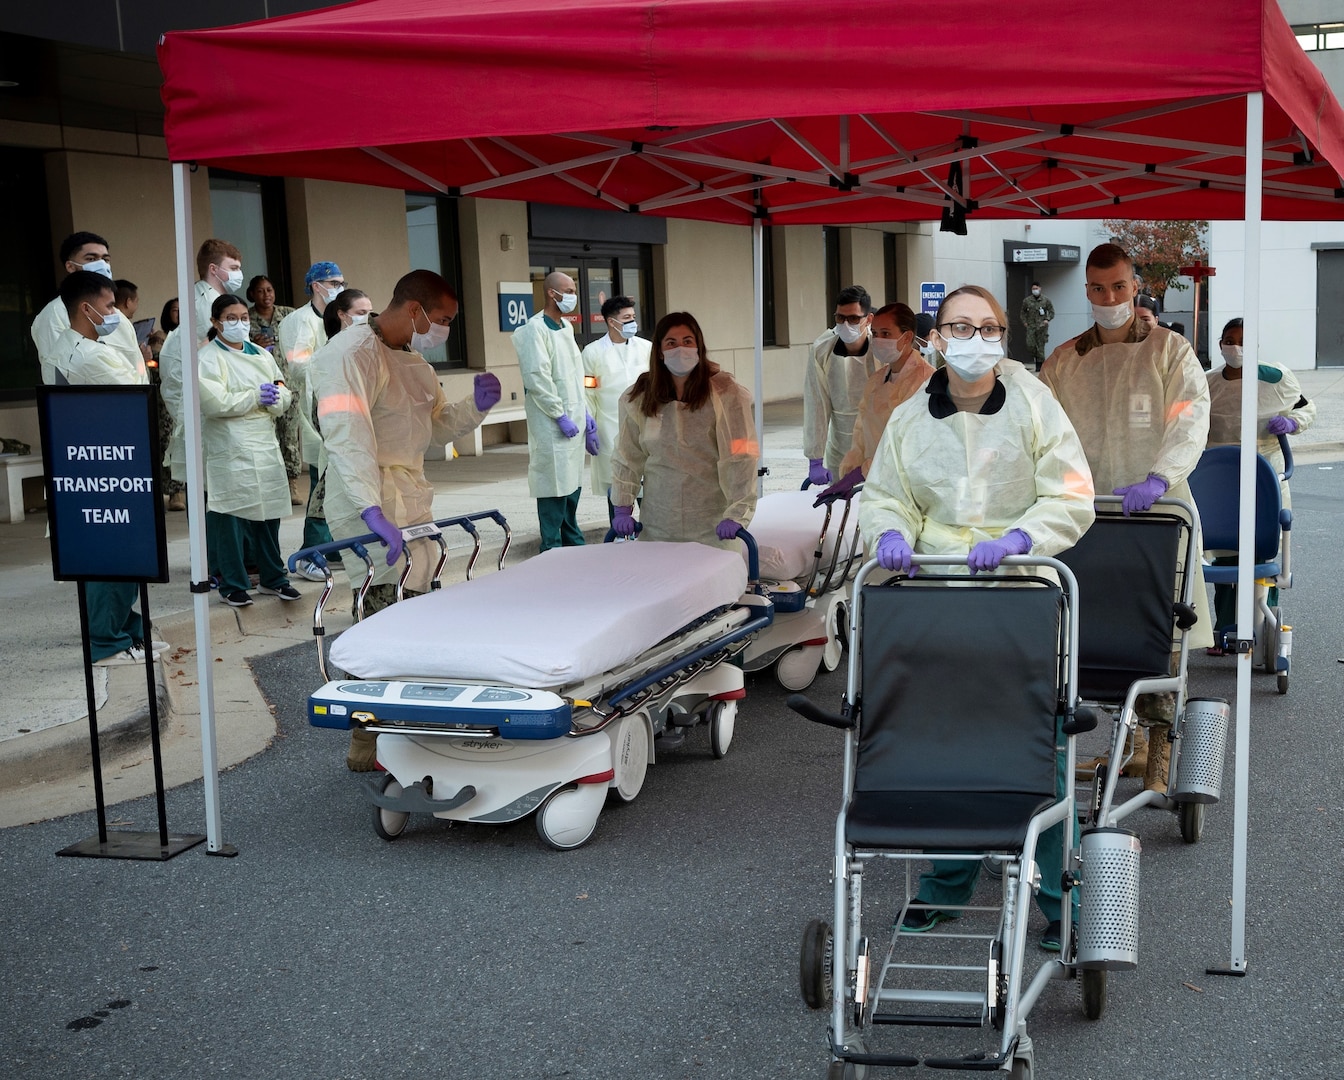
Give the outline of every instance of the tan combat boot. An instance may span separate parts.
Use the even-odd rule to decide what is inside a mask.
[[[289,490],[291,501],[291,505],[296,506],[304,505],[306,501],[300,491],[300,481],[297,476],[289,479]]]
[[[1122,770],[1121,775],[1127,777],[1140,777],[1145,775],[1149,756],[1149,739],[1147,729],[1141,726],[1135,729],[1134,740],[1134,751],[1132,757]]]
[[[178,489],[169,498],[167,502],[167,509],[170,511],[179,512],[186,511],[187,507],[184,489]]]
[[[346,763],[348,770],[354,772],[363,772],[374,771],[376,767],[376,743],[377,735],[360,729],[353,729],[347,754]]]
[[[1171,751],[1170,728],[1154,726],[1150,733],[1149,748],[1144,776],[1144,790],[1155,791],[1165,795],[1168,789]]]

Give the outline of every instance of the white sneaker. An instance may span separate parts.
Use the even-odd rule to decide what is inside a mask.
[[[295,573],[299,576],[308,580],[320,582],[325,582],[327,576],[313,561],[306,559],[296,562]]]
[[[128,649],[103,658],[94,662],[94,666],[101,666],[105,667],[144,664],[146,656],[144,649],[135,645]],[[157,654],[153,657],[157,661]]]

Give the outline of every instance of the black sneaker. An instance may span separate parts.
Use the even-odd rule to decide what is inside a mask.
[[[295,601],[302,598],[302,594],[290,584],[285,584],[274,588],[265,586],[261,586],[257,589],[260,594],[277,596],[284,601]]]
[[[250,595],[245,591],[240,590],[221,595],[221,599],[227,605],[236,608],[241,608],[252,605],[253,601]]]
[[[941,922],[949,921],[957,917],[944,911],[923,907],[918,908],[911,905],[900,925],[899,929],[906,933],[921,933],[930,930]],[[924,901],[916,899],[912,904],[923,905]]]

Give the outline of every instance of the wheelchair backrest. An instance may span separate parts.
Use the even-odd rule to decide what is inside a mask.
[[[1240,447],[1226,446],[1206,450],[1188,481],[1199,512],[1204,550],[1238,550]],[[1278,476],[1272,464],[1264,456],[1257,455],[1255,475],[1256,507],[1254,522],[1254,563],[1274,562],[1279,552],[1281,492]]]
[[[1152,512],[1128,517],[1102,512],[1074,547],[1056,557],[1071,569],[1078,581],[1079,657],[1079,694],[1084,700],[1108,703],[1123,701],[1131,683],[1143,677],[1164,677],[1169,674],[1174,628],[1173,604],[1177,598],[1177,581],[1183,520],[1173,515]]]
[[[968,584],[963,577],[953,585],[919,579],[863,588],[861,598],[860,652],[862,680],[855,787],[859,791],[1013,792],[1054,796],[1055,720],[1060,693],[1061,591],[1054,584],[998,578],[994,585]]]

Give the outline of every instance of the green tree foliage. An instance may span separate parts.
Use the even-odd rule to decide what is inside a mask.
[[[1180,279],[1179,268],[1198,260],[1207,261],[1206,233],[1209,223],[1205,221],[1167,221],[1107,220],[1102,223],[1115,242],[1129,253],[1147,291],[1159,298],[1163,297],[1168,288],[1183,289],[1187,287]]]

